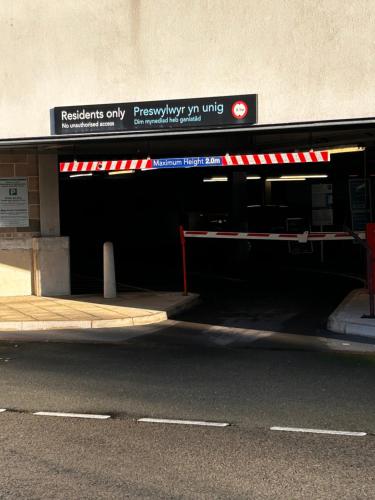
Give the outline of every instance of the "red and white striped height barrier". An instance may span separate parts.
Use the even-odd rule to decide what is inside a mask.
[[[249,165],[285,164],[302,163],[329,162],[330,160],[330,153],[327,151],[311,151],[307,152],[283,153],[256,154],[248,155],[227,155],[222,158],[224,166]]]
[[[311,241],[333,241],[352,240],[353,236],[347,232],[309,232],[307,231],[303,233],[267,233],[245,232],[235,232],[221,231],[217,232],[209,231],[194,231],[184,230],[184,238],[201,238],[224,239],[260,240],[281,241],[296,241],[300,243],[305,243]],[[366,239],[366,235],[365,232],[356,232],[359,238]]]
[[[210,166],[222,167],[231,166],[248,166],[278,164],[314,163],[323,162],[330,162],[330,153],[327,151],[310,151],[308,152],[280,153],[256,154],[228,155],[211,157],[207,157],[207,161],[213,158],[218,159],[218,163],[209,163],[203,166]],[[156,169],[161,168],[160,163],[161,159],[155,159],[148,158],[144,159],[107,160],[99,161],[73,161],[60,163],[60,172],[82,172],[105,171],[140,170]]]
[[[60,164],[60,172],[81,172],[104,171],[115,171],[138,170],[143,170],[152,168],[152,160],[148,158],[149,159],[121,160],[90,161],[84,161],[62,162]]]

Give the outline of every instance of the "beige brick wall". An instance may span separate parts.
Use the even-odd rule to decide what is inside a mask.
[[[24,227],[20,228],[14,227],[4,228],[0,228],[0,238],[10,238],[31,237],[40,236],[40,213],[39,190],[38,163],[38,158],[36,154],[0,152],[0,178],[27,177],[28,181],[29,217],[29,228]]]

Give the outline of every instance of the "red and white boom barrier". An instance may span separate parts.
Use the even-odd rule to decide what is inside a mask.
[[[200,238],[223,239],[261,240],[280,241],[296,241],[300,243],[306,243],[312,241],[333,241],[352,240],[353,236],[347,232],[308,232],[308,231],[301,233],[267,233],[245,232],[231,232],[221,231],[217,232],[207,231],[194,231],[184,230],[184,238]],[[357,236],[362,239],[366,239],[365,232],[356,232]]]
[[[351,232],[312,232],[306,231],[302,233],[267,233],[247,232],[225,231],[184,230],[180,225],[180,237],[182,256],[183,279],[184,295],[188,295],[187,284],[186,251],[186,238],[202,238],[236,240],[292,241],[300,243],[305,243],[313,241],[325,241],[362,240],[366,240],[366,232],[364,231],[349,233]],[[371,274],[373,277],[371,281],[375,285],[375,224],[369,224],[367,230],[369,232],[369,226],[373,226],[373,234],[374,248],[372,260],[373,262]],[[370,315],[374,318],[374,300],[372,297],[372,309],[370,306]],[[375,294],[372,291],[372,296]],[[365,242],[363,245],[367,246]]]

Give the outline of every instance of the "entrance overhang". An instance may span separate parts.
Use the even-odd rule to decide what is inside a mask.
[[[55,135],[40,137],[0,139],[0,149],[29,149],[68,154],[79,151],[79,149],[87,150],[108,151],[115,145],[121,144],[123,150],[128,146],[134,149],[134,145],[147,145],[151,147],[167,140],[171,143],[177,145],[176,150],[193,143],[204,141],[206,148],[210,149],[210,144],[221,145],[224,153],[233,153],[237,147],[244,146],[254,152],[267,151],[271,152],[277,150],[322,149],[332,146],[355,144],[371,147],[375,145],[375,117],[365,118],[259,125],[255,125],[243,128],[220,128],[185,130],[171,130],[140,132],[125,132],[94,134],[78,134],[59,136]]]

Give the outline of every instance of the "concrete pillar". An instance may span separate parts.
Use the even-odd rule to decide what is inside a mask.
[[[247,175],[245,171],[238,172],[232,172],[231,181],[231,204],[230,229],[236,231],[247,232],[248,228],[247,194],[246,175]],[[233,253],[235,268],[238,272],[242,273],[246,265],[249,253],[249,243],[245,240],[233,241],[234,249]]]
[[[264,180],[264,204],[267,205],[272,204],[272,182]]]
[[[104,298],[116,298],[116,288],[115,267],[113,245],[111,242],[105,242],[103,246],[103,268],[104,294]]]
[[[232,230],[247,231],[247,199],[246,172],[233,172],[231,178],[231,220]]]
[[[40,217],[41,237],[37,238],[33,238],[32,247],[33,271],[33,294],[40,296],[55,296],[68,295],[71,293],[70,284],[70,261],[69,238],[60,236],[59,180],[58,177],[58,162],[57,155],[53,154],[40,154],[38,157],[39,179],[40,211]]]
[[[60,224],[59,201],[58,159],[56,154],[41,154],[38,156],[39,172],[40,209],[41,235],[45,237],[52,236],[60,236]]]

